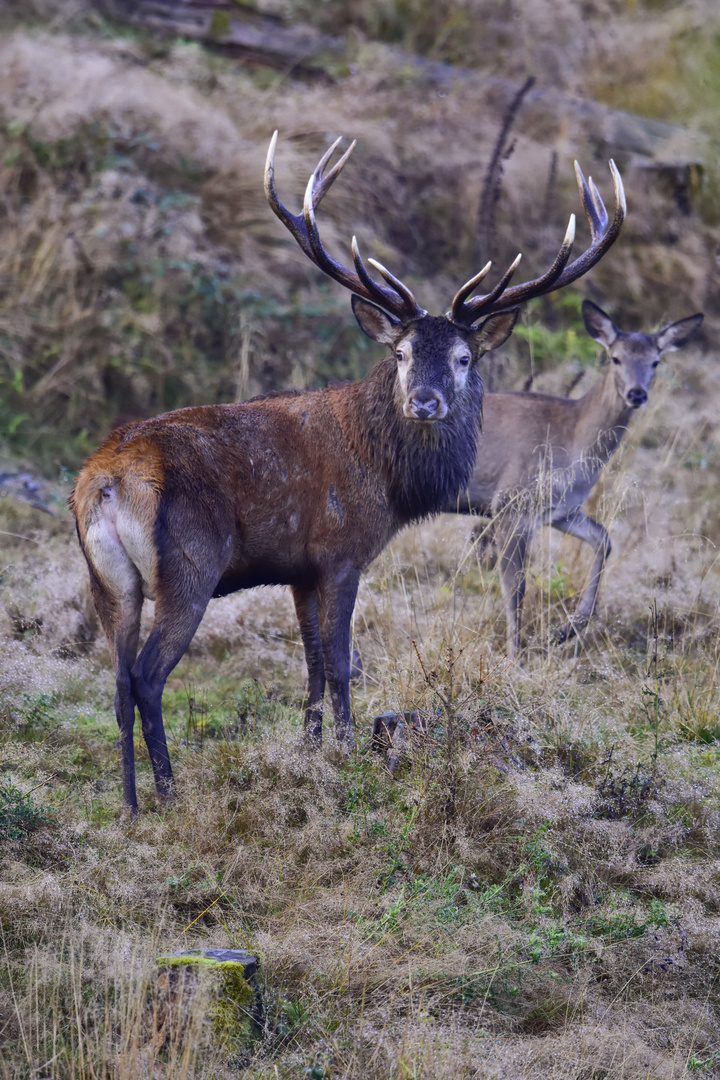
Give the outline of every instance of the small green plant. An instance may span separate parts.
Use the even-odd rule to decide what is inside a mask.
[[[52,814],[48,809],[36,806],[30,793],[24,793],[6,778],[0,782],[0,836],[14,840],[18,840],[22,838],[29,832],[43,824],[51,822]]]
[[[638,815],[656,790],[656,785],[652,777],[647,774],[646,766],[639,762],[634,766],[626,765],[616,770],[612,769],[612,749],[606,760],[606,771],[596,788],[600,800],[596,810],[596,817],[617,820],[633,815]]]
[[[686,1069],[691,1072],[696,1072],[701,1070],[708,1071],[708,1076],[711,1067],[720,1061],[720,1051],[716,1051],[706,1058],[699,1057],[694,1052],[689,1055],[686,1062]]]
[[[651,902],[647,914],[643,917],[639,917],[635,909],[625,909],[613,903],[594,912],[583,922],[583,929],[590,935],[601,938],[606,942],[616,942],[643,937],[650,929],[659,929],[668,925],[671,916],[666,905],[655,897]]]
[[[283,1002],[281,1006],[282,1019],[278,1020],[276,1024],[276,1032],[284,1041],[290,1039],[309,1024],[311,1018],[309,1009],[298,996]]]

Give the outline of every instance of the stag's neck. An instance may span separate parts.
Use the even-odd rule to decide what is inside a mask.
[[[582,446],[585,454],[590,458],[595,459],[600,467],[604,466],[617,449],[626,433],[633,410],[623,401],[616,389],[611,365],[609,365],[589,392],[578,401],[579,416],[575,431],[576,443]]]
[[[349,442],[358,454],[382,480],[388,502],[399,527],[443,510],[467,485],[473,468],[479,435],[482,403],[482,380],[474,369],[469,375],[466,390],[455,401],[448,416],[443,420],[425,424],[405,417],[402,408],[402,397],[397,383],[396,362],[390,357],[375,366],[366,378],[353,385],[352,394],[348,399],[344,425]]]

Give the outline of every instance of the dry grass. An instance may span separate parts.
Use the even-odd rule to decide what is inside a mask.
[[[156,809],[146,753],[138,741],[140,820],[122,821],[112,671],[86,596],[85,572],[65,506],[69,471],[41,492],[51,515],[12,493],[0,499],[0,1049],[1,1080],[175,1077],[541,1078],[626,1080],[716,1075],[720,1048],[717,939],[720,926],[719,772],[718,399],[712,340],[717,327],[716,216],[700,198],[689,216],[627,155],[630,218],[623,241],[593,274],[593,286],[623,324],[643,328],[706,307],[707,348],[667,359],[645,410],[593,496],[593,513],[610,527],[614,548],[597,615],[581,642],[559,650],[548,641],[582,587],[588,557],[573,540],[538,537],[526,603],[526,667],[507,664],[498,574],[482,562],[469,519],[444,518],[401,534],[363,579],[353,631],[367,674],[352,692],[361,740],[375,714],[416,708],[428,726],[390,776],[385,755],[368,750],[343,763],[331,743],[315,757],[300,745],[304,667],[291,601],[282,589],[262,589],[213,602],[163,701],[181,797],[170,812]],[[711,4],[584,5],[604,34],[582,35],[577,4],[518,4],[511,32],[489,4],[416,4],[399,24],[400,5],[264,5],[344,31],[354,21],[352,71],[336,86],[241,68],[184,43],[155,44],[64,4],[33,5],[34,15],[56,23],[19,28],[11,11],[0,47],[0,106],[4,117],[0,196],[0,406],[8,464],[21,453],[57,478],[119,420],[194,401],[228,399],[275,385],[311,385],[364,371],[372,357],[351,328],[345,300],[328,291],[271,221],[260,192],[267,133],[281,126],[278,181],[291,202],[331,134],[344,132],[362,141],[342,186],[323,209],[324,234],[337,252],[355,230],[364,248],[407,278],[423,302],[439,311],[474,266],[478,195],[498,123],[486,72],[522,78],[531,67],[568,92],[590,84],[611,102],[619,68],[649,115],[662,109],[671,72],[684,81],[676,120],[695,107],[681,31],[717,17]],[[533,271],[543,265],[575,202],[568,164],[576,153],[607,192],[604,145],[589,150],[583,126],[569,115],[542,129],[531,112],[518,120],[516,151],[506,166],[495,237],[500,261],[523,245]],[[216,1039],[201,995],[163,1042],[154,1019],[164,1003],[154,958],[179,947],[239,946],[260,957],[265,1029],[232,1054]],[[496,389],[521,385],[533,363],[537,388],[559,392],[592,363],[578,330],[578,298],[528,315],[525,334],[486,371]],[[397,44],[476,69],[446,89],[398,63]],[[543,191],[553,148],[561,158],[547,233]]]

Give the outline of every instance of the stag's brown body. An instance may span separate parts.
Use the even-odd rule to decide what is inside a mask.
[[[313,211],[344,165],[352,147],[328,173],[324,173],[337,144],[326,153],[310,178],[301,215],[291,214],[278,200],[274,179],[275,135],[268,154],[264,186],[271,206],[312,262],[353,292],[353,310],[363,331],[392,350],[361,382],[315,391],[273,394],[244,403],[184,409],[119,429],[81,469],[72,498],[80,542],[89,566],[92,594],[117,666],[115,705],[122,743],[124,803],[133,814],[137,810],[133,740],[135,708],[139,710],[159,798],[172,797],[173,781],[161,711],[162,692],[166,679],[187,648],[211,598],[260,584],[291,585],[308,666],[307,740],[320,745],[324,688],[329,685],[339,744],[347,751],[355,744],[349,695],[350,627],[360,574],[402,526],[446,507],[468,483],[475,458],[482,404],[482,382],[476,366],[481,354],[503,343],[514,327],[519,302],[569,283],[591,267],[617,237],[624,215],[623,187],[613,165],[617,213],[611,226],[596,188],[577,175],[592,235],[592,247],[568,266],[574,231],[574,218],[551,270],[537,280],[507,289],[515,263],[488,295],[469,297],[490,266],[464,285],[454,299],[450,316],[430,316],[418,305],[408,288],[379,264],[372,263],[385,285],[370,277],[353,240],[354,271],[337,262],[322,248]],[[155,598],[155,622],[138,654],[143,597]]]
[[[115,584],[118,595],[130,584],[155,600],[180,571],[207,586],[215,597],[258,585],[279,584],[313,588],[328,564],[362,572],[403,525],[441,509],[449,491],[457,493],[468,478],[475,456],[482,392],[480,377],[474,371],[451,422],[429,429],[403,416],[395,391],[395,362],[387,358],[362,382],[315,391],[273,394],[242,403],[182,409],[116,430],[80,472],[72,498],[81,543],[96,572]]]

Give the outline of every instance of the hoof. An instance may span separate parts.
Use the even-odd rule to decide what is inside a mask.
[[[337,744],[343,757],[347,758],[354,754],[356,747],[354,730],[351,728],[342,730],[337,732]]]
[[[587,624],[587,619],[581,620],[571,620],[553,632],[552,637],[557,644],[563,644],[575,638],[578,634]]]
[[[161,783],[156,785],[155,789],[157,801],[160,807],[171,806],[177,799],[177,791],[173,779],[171,778]]]

